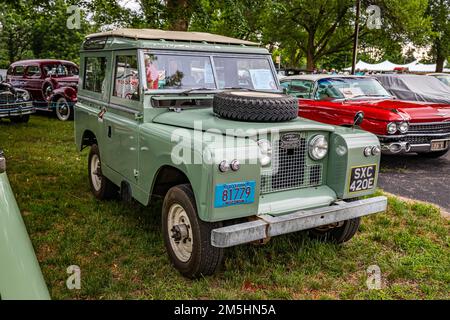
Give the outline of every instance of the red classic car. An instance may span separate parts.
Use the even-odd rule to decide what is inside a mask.
[[[330,75],[301,75],[283,78],[280,82],[287,92],[299,99],[299,116],[317,121],[336,125],[349,126],[353,125],[355,114],[361,110],[364,114],[364,120],[360,127],[377,135],[381,143],[383,153],[387,154],[408,153],[418,153],[427,157],[440,157],[448,152],[450,145],[450,105],[437,103],[402,101],[395,98],[375,79],[370,77]]]
[[[78,74],[79,70],[76,64],[70,61],[47,59],[41,60],[29,60],[17,61],[10,66],[7,72],[6,81],[14,87],[27,90],[30,94],[34,104],[38,110],[42,110],[55,111],[56,115],[61,121],[65,121],[73,117],[73,106],[77,100],[77,89],[79,77]]]

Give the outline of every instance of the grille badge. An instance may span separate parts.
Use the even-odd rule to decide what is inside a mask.
[[[280,147],[284,149],[291,149],[296,148],[300,146],[301,137],[300,134],[296,133],[286,133],[281,136],[280,143],[281,141]]]

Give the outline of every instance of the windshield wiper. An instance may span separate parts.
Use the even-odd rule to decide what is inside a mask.
[[[215,91],[218,89],[212,88],[201,87],[197,88],[193,88],[185,90],[179,93],[182,95],[187,95],[192,92],[195,91]]]
[[[354,99],[352,98],[368,97],[388,97],[388,98],[392,97],[392,96],[381,94],[364,94],[360,95],[357,95],[351,98]]]

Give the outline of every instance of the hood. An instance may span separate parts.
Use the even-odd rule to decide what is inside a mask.
[[[179,127],[204,131],[209,130],[218,130],[224,134],[231,136],[242,137],[248,137],[254,135],[255,131],[263,133],[272,130],[276,130],[280,132],[293,131],[323,131],[334,132],[334,126],[319,123],[314,121],[301,118],[297,118],[293,120],[285,122],[273,122],[269,123],[253,122],[237,121],[220,118],[213,113],[212,108],[205,108],[201,109],[185,109],[180,112],[168,111],[153,118],[153,122],[163,124]]]
[[[406,101],[391,99],[376,99],[372,100],[356,100],[346,101],[342,103],[343,105],[362,106],[376,109],[389,111],[399,115],[406,120],[410,120],[412,122],[437,122],[450,120],[450,104],[445,104],[425,102],[410,101]]]

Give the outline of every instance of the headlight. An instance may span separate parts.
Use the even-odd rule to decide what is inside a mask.
[[[364,150],[364,154],[367,158],[368,157],[372,155],[372,147],[366,147]]]
[[[387,132],[390,134],[395,134],[397,131],[397,124],[395,123],[389,123],[387,126]]]
[[[266,166],[270,164],[271,162],[272,151],[272,147],[271,142],[265,139],[260,139],[262,140],[258,140],[257,143],[259,147],[260,153],[260,161],[262,166]]]
[[[5,159],[3,154],[0,150],[0,173],[2,173],[6,171],[6,159]]]
[[[380,146],[374,146],[371,151],[371,152],[373,156],[377,156],[381,154],[381,150]]]
[[[219,163],[219,169],[221,172],[225,172],[229,171],[230,167],[230,165],[227,160],[224,160]]]
[[[405,133],[407,132],[409,128],[409,124],[407,122],[403,122],[399,124],[398,129],[401,133]]]
[[[30,99],[30,95],[28,91],[24,90],[17,90],[16,93],[16,99],[19,99],[25,101],[29,101]]]
[[[312,159],[316,160],[320,160],[324,158],[327,154],[328,148],[328,143],[326,137],[322,135],[316,135],[310,140],[309,145],[309,154]]]

